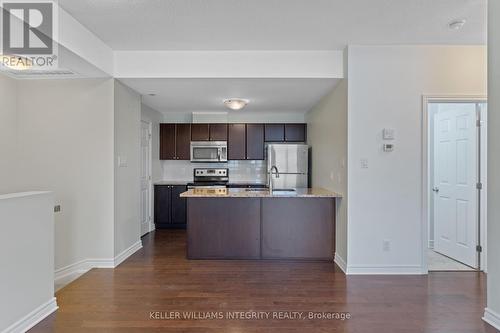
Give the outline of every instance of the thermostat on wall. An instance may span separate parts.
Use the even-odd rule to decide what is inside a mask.
[[[394,129],[386,128],[384,128],[383,131],[383,139],[386,140],[391,140],[395,139],[395,133]]]
[[[384,144],[383,146],[383,150],[386,152],[392,152],[394,149],[394,144]]]

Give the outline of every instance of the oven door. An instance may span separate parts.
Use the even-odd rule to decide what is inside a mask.
[[[207,142],[191,142],[191,162],[227,162],[227,143]]]

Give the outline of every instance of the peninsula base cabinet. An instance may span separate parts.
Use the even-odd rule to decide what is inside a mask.
[[[155,227],[158,229],[186,229],[186,199],[178,197],[179,195],[187,190],[186,185],[155,185],[154,196],[154,217]]]
[[[289,197],[252,198],[220,197],[189,197],[187,202],[188,212],[187,234],[188,238],[187,255],[188,259],[252,259],[275,260],[310,260],[333,261],[335,246],[335,199],[318,197],[311,198]]]

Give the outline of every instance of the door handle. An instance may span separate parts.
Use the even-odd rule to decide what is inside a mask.
[[[433,187],[432,190],[433,192],[438,193],[439,192],[439,188],[437,187]]]

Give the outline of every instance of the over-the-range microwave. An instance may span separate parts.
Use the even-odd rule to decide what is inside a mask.
[[[227,162],[227,141],[191,141],[191,162]]]

